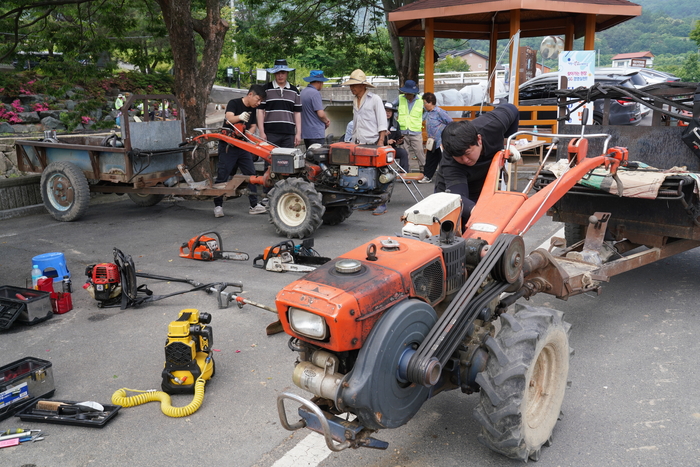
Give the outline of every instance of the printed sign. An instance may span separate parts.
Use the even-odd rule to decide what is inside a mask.
[[[565,51],[559,55],[559,89],[574,89],[580,87],[591,87],[595,82],[595,51]],[[582,120],[584,106],[579,107],[574,111],[573,109],[577,107],[579,103],[567,104],[570,114],[570,119],[564,123],[580,125]],[[585,124],[591,124],[593,116],[593,102],[584,104],[589,110],[588,120]]]

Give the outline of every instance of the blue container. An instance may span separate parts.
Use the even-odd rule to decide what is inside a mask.
[[[61,282],[67,275],[70,279],[70,273],[67,268],[65,261],[64,254],[59,252],[54,252],[38,255],[32,258],[32,267],[36,264],[44,276],[53,278],[53,282]]]

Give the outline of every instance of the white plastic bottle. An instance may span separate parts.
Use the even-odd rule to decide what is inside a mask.
[[[39,268],[38,265],[33,265],[32,272],[31,271],[32,287],[34,289],[38,289],[38,279],[42,276],[42,272]]]
[[[532,141],[537,141],[538,139],[538,134],[537,136],[538,130],[537,126],[534,126],[533,132],[535,133],[532,137]]]

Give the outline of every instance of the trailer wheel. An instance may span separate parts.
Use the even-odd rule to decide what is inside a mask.
[[[159,203],[165,196],[161,194],[148,194],[128,193],[129,198],[137,205],[143,207],[148,207],[153,206]]]
[[[84,214],[89,206],[90,194],[88,182],[84,174],[75,164],[59,160],[48,165],[41,175],[41,193],[43,202],[46,208],[55,219],[61,221],[71,221],[76,220]]]
[[[269,202],[270,222],[274,224],[278,234],[291,238],[304,238],[309,236],[322,224],[325,208],[322,203],[322,195],[317,192],[312,184],[300,178],[289,178],[278,182],[268,194]]]
[[[481,388],[479,403],[474,411],[475,418],[483,426],[478,440],[494,451],[511,458],[524,461],[538,459],[541,447],[551,443],[552,431],[560,416],[560,411],[567,383],[570,350],[568,339],[570,325],[562,320],[563,313],[556,310],[517,304],[515,315],[501,314],[501,329],[497,336],[487,338],[485,344],[489,351],[489,357],[485,371],[478,374],[476,380]]]
[[[585,239],[586,231],[587,227],[583,225],[571,223],[565,223],[565,234],[566,246],[569,247]]]
[[[334,207],[327,207],[323,216],[323,224],[332,226],[337,225],[341,223],[347,219],[353,212],[351,207],[347,206],[336,206]]]

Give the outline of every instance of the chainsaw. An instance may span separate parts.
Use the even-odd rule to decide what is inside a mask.
[[[264,252],[253,260],[253,266],[259,268],[263,268],[269,271],[276,272],[309,272],[314,270],[319,266],[328,262],[330,258],[320,256],[313,248],[314,240],[313,238],[303,240],[301,244],[296,245],[290,240],[285,241],[273,246],[267,247]]]
[[[223,245],[221,237],[218,232],[211,231],[204,232],[182,244],[179,256],[183,258],[208,261],[212,261],[218,259],[223,259],[241,261],[247,261],[249,257],[248,253],[232,251],[223,251]]]

